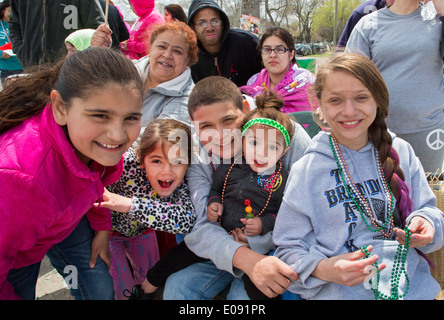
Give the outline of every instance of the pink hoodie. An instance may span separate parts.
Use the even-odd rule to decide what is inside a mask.
[[[70,234],[85,214],[94,230],[108,230],[112,227],[109,210],[93,208],[93,204],[101,199],[105,186],[114,182],[120,177],[122,170],[122,161],[114,167],[105,167],[95,162],[89,167],[82,162],[67,139],[63,130],[54,120],[49,104],[42,112],[0,135],[0,285],[0,299],[20,299],[15,294],[12,286],[6,279],[10,269],[20,268],[41,261],[48,250]]]
[[[156,25],[162,24],[165,22],[163,17],[159,11],[155,7],[155,0],[130,0],[130,2],[133,7],[136,14],[139,18],[134,24],[131,29],[129,40],[127,42],[127,50],[123,50],[123,52],[129,59],[139,59],[144,56],[147,55],[148,51],[149,36]]]

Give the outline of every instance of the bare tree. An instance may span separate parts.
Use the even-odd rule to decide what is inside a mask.
[[[244,14],[253,16],[257,18],[259,18],[261,17],[260,13],[260,9],[261,1],[259,0],[242,0],[242,10],[241,14]]]
[[[313,21],[313,17],[315,13],[317,8],[318,8],[323,4],[324,0],[291,0],[291,2],[293,9],[298,21],[300,33],[300,41],[307,42],[311,42],[311,30]]]
[[[289,3],[290,0],[264,0],[265,12],[267,19],[270,22],[267,24],[274,26],[282,26],[285,20],[285,27],[288,27],[289,23],[289,19],[288,18],[291,12],[291,7]]]

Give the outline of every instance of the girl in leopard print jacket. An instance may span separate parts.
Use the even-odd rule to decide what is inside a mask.
[[[182,234],[190,232],[196,220],[194,208],[191,201],[189,189],[184,180],[184,175],[189,166],[191,139],[191,134],[187,125],[173,119],[157,119],[150,123],[141,136],[137,150],[130,148],[125,155],[123,172],[119,180],[107,188],[104,194],[104,200],[100,205],[111,209],[113,228],[110,239],[111,265],[110,272],[114,279],[115,299],[124,299],[123,291],[143,282],[147,272],[159,259],[159,248],[154,230],[163,231],[174,234]],[[128,259],[132,263],[129,269]],[[171,136],[176,140],[171,142]]]

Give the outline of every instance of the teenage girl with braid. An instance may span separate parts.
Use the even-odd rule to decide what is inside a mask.
[[[432,277],[424,254],[437,250],[443,245],[443,223],[442,212],[436,208],[436,199],[428,185],[423,168],[410,145],[387,130],[385,119],[388,113],[389,95],[384,81],[376,67],[369,59],[358,54],[339,54],[319,70],[314,88],[315,97],[330,130],[319,133],[313,140],[305,156],[293,166],[288,179],[286,190],[276,222],[273,237],[277,247],[276,256],[288,264],[299,274],[299,279],[291,283],[289,290],[309,299],[434,299],[440,291],[440,286]]]

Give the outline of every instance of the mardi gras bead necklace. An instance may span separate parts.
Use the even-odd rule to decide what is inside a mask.
[[[390,295],[385,294],[378,290],[380,277],[379,273],[380,273],[378,265],[376,262],[372,265],[375,267],[376,273],[374,277],[375,281],[374,284],[372,278],[369,282],[373,290],[374,294],[376,300],[397,300],[402,298],[406,296],[408,292],[410,286],[410,282],[405,265],[407,260],[407,256],[410,248],[411,233],[407,226],[404,230],[406,234],[405,245],[399,244],[396,252],[394,258],[393,266],[391,274],[390,283]],[[406,286],[404,294],[399,294],[399,282],[403,274],[406,280]],[[370,254],[366,246],[362,246],[361,250],[365,255],[366,259],[370,257]]]
[[[385,176],[379,156],[378,152],[375,148],[375,152],[377,163],[379,180],[383,183],[383,187],[388,203],[387,207],[388,215],[386,222],[382,226],[378,226],[374,220],[372,211],[367,201],[356,186],[352,179],[345,161],[340,150],[336,137],[331,133],[329,137],[330,146],[339,169],[340,176],[346,190],[350,197],[356,205],[365,224],[370,232],[380,232],[386,237],[390,236],[394,226],[393,216],[394,202],[394,197],[389,185]],[[393,267],[390,281],[391,295],[387,295],[382,293],[378,290],[380,277],[377,263],[375,262],[374,267],[376,268],[375,281],[371,280],[370,281],[376,299],[389,300],[396,300],[404,297],[407,293],[409,288],[410,282],[405,266],[410,246],[411,233],[407,226],[405,229],[406,236],[405,245],[399,244],[395,254]],[[399,283],[402,275],[404,275],[406,280],[406,289],[403,294],[399,294]],[[363,246],[361,249],[367,259],[370,255],[367,246]],[[391,223],[389,232],[385,233],[383,230],[389,221]],[[372,228],[365,217],[367,215],[376,229]]]
[[[213,163],[212,160],[212,151],[208,151],[208,156],[210,159],[210,164],[209,162],[212,172],[215,172],[215,168]]]
[[[387,209],[388,215],[386,221],[380,226],[376,223],[369,204],[367,200],[360,191],[354,182],[351,176],[346,163],[340,150],[336,137],[332,134],[330,134],[330,145],[339,169],[339,172],[345,188],[347,192],[357,207],[368,229],[373,232],[379,231],[387,238],[391,235],[394,225],[394,217],[393,213],[394,207],[394,197],[386,178],[383,170],[378,151],[375,148],[375,155],[378,168],[378,173],[379,179],[382,183],[384,191],[388,200],[387,203]],[[371,222],[376,229],[371,228],[364,216],[369,216]],[[391,227],[387,233],[384,230],[389,222]]]
[[[260,212],[258,214],[254,215],[252,211],[253,211],[251,205],[251,200],[249,199],[245,199],[244,203],[246,206],[245,210],[246,214],[245,218],[249,219],[252,218],[260,216],[265,210],[267,207],[270,201],[274,188],[269,188],[268,191],[269,192],[267,200],[264,206]],[[228,180],[228,179],[233,168],[236,163],[236,161],[234,161],[231,165],[228,171],[224,181],[223,188],[222,186],[221,199],[222,205],[224,205],[224,199],[225,191]],[[274,180],[272,181],[272,185],[276,184],[275,183],[275,180],[279,178],[282,167],[282,165],[281,161],[278,161],[279,167],[276,171],[274,175]],[[220,215],[218,219],[219,220],[219,224],[221,227],[222,219],[222,215]],[[231,234],[232,232],[233,231],[228,232]],[[245,227],[241,229],[243,230]]]

